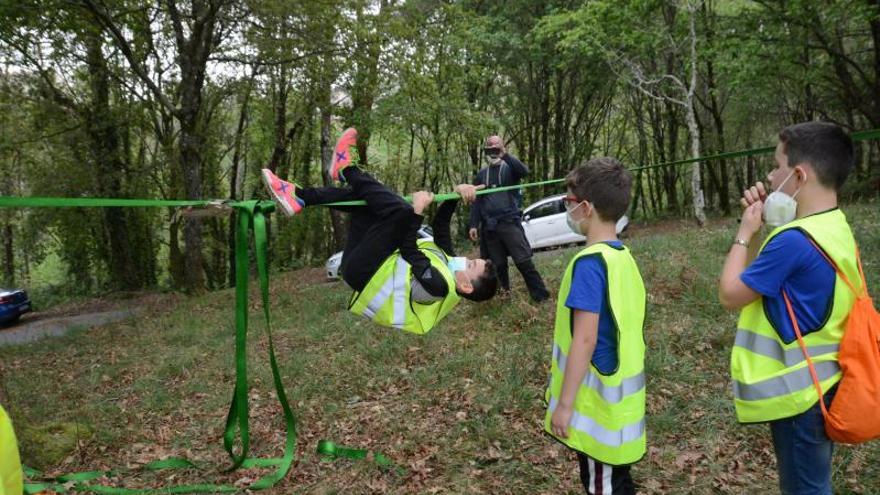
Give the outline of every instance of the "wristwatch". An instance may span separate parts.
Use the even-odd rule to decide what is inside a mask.
[[[744,240],[740,238],[736,238],[733,243],[735,245],[741,245],[748,249],[749,245],[748,241]]]

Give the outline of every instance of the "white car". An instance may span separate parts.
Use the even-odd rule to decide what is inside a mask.
[[[561,245],[586,242],[586,237],[575,233],[569,228],[566,219],[566,211],[563,203],[564,193],[542,199],[529,206],[523,211],[522,226],[532,249],[544,248]],[[616,228],[618,235],[628,227],[628,218],[625,214],[616,224]]]
[[[339,271],[344,251],[339,251],[328,258],[325,264],[325,269],[328,279],[339,279],[340,277]],[[421,239],[433,240],[433,233],[431,227],[428,225],[422,225],[417,232],[418,237]]]

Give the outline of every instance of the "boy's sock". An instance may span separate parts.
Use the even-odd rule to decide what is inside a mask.
[[[337,142],[334,152],[333,162],[330,172],[331,177],[333,180],[345,182],[345,177],[341,174],[342,170],[355,163],[352,158],[352,147],[356,146],[357,138],[357,132],[355,128],[347,128]]]
[[[282,180],[268,169],[262,169],[262,178],[272,196],[283,212],[288,216],[294,215],[302,211],[305,205],[302,199],[298,198],[295,193],[297,187],[294,183]]]

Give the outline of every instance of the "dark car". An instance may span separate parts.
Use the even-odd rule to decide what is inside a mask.
[[[17,289],[8,289],[0,288],[0,323],[10,323],[16,321],[23,314],[31,311],[31,302],[28,297],[27,293],[23,290]]]

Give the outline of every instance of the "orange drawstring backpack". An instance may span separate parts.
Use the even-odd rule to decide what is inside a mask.
[[[816,248],[834,268],[837,273],[855,295],[856,300],[848,317],[845,332],[840,344],[838,361],[842,371],[842,376],[830,408],[826,408],[816,372],[805,345],[788,295],[783,290],[783,297],[800,345],[808,364],[813,381],[819,395],[819,400],[825,421],[826,434],[837,443],[858,444],[880,437],[880,417],[877,413],[880,408],[880,317],[869,296],[859,253],[857,248],[857,260],[863,288],[860,293],[837,265],[814,243]]]

